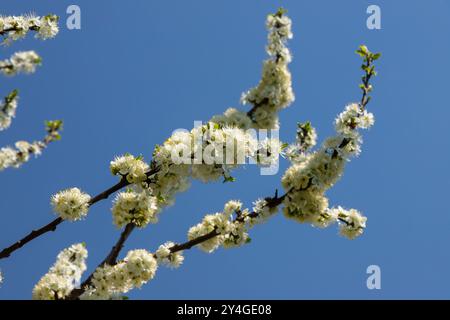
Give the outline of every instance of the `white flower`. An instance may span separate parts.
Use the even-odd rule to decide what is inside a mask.
[[[242,95],[241,102],[244,104],[252,104],[253,107],[249,115],[253,122],[253,128],[277,129],[279,127],[277,112],[291,104],[295,99],[292,88],[291,75],[287,67],[291,60],[291,55],[289,50],[286,46],[286,41],[292,37],[291,28],[291,20],[286,16],[275,14],[267,17],[267,27],[269,31],[268,38],[267,52],[272,59],[264,61],[262,78],[258,85]]]
[[[361,213],[355,209],[346,210],[340,207],[334,209],[335,213],[334,214],[338,217],[340,224],[340,234],[345,237],[352,240],[361,235],[366,227],[367,218],[361,215]]]
[[[158,266],[153,254],[143,249],[139,249],[135,250],[129,251],[124,260],[113,266],[107,265],[97,268],[93,275],[92,285],[79,299],[112,299],[119,294],[127,292],[134,288],[139,288],[153,278],[156,272]]]
[[[115,158],[110,164],[110,169],[113,175],[119,174],[126,177],[127,181],[131,183],[136,183],[145,181],[147,178],[146,173],[149,169],[148,164],[143,161],[140,157],[135,157],[131,155],[127,155],[121,156]]]
[[[336,213],[333,209],[326,209],[325,211],[321,213],[314,216],[312,223],[312,225],[321,228],[325,228],[329,226],[337,221],[338,217]]]
[[[132,223],[139,227],[145,227],[148,223],[157,223],[157,215],[158,209],[157,202],[157,198],[150,195],[146,190],[140,192],[130,191],[126,192],[121,192],[116,196],[112,210],[114,224],[119,228],[131,223]]]
[[[230,216],[234,213],[236,212],[240,212],[242,207],[242,203],[240,201],[236,200],[231,200],[227,202],[224,207],[224,214]]]
[[[257,215],[256,217],[252,218],[251,217],[250,224],[253,225],[265,222],[268,218],[275,214],[278,210],[278,208],[276,207],[270,207],[268,203],[265,199],[257,199],[253,204],[253,210]]]
[[[143,249],[138,249],[129,251],[124,260],[126,265],[127,273],[134,287],[141,287],[145,283],[152,279],[156,273],[157,267],[157,262],[153,255],[149,252]]]
[[[58,17],[54,15],[47,15],[49,16],[42,17],[39,22],[39,30],[37,34],[36,33],[36,37],[40,39],[45,40],[55,37],[58,33],[59,32],[58,21]]]
[[[76,221],[81,219],[85,217],[88,212],[90,196],[88,194],[81,192],[81,190],[77,188],[72,188],[61,191],[51,197],[51,202],[54,211],[64,220]]]
[[[224,235],[228,233],[231,227],[231,223],[226,215],[222,213],[217,213],[213,215],[207,215],[203,218],[202,222],[190,228],[188,232],[188,239],[192,240],[210,233],[214,231],[218,232],[220,234],[216,236],[199,244],[199,248],[206,252],[211,253],[221,245],[225,239]]]
[[[353,103],[346,106],[345,110],[340,114],[338,116],[335,121],[336,131],[340,133],[345,136],[352,136],[354,130],[360,128],[367,129],[371,127],[374,123],[374,117],[372,113],[368,113],[366,109],[362,110],[361,109],[358,103]]]
[[[317,216],[320,215],[326,211],[328,207],[328,200],[322,193],[318,192],[314,192],[307,190],[309,191],[291,191],[285,199],[284,204],[283,212],[287,218],[293,219],[301,223],[309,223],[314,224],[317,220]]]
[[[245,224],[243,223],[238,222],[234,222],[233,224],[232,222],[229,232],[224,235],[224,239],[223,244],[224,248],[232,248],[240,246],[246,243],[250,240],[247,232],[247,228]]]
[[[158,249],[155,253],[158,263],[162,263],[174,268],[178,267],[183,263],[184,259],[183,254],[182,256],[182,251],[177,251],[179,252],[172,253],[170,249],[175,245],[173,242],[167,242],[162,245],[160,245]]]
[[[9,95],[5,97],[4,101],[0,102],[0,131],[7,129],[10,125],[13,117],[15,117],[17,107],[18,97],[16,89],[9,94]]]
[[[0,61],[0,71],[9,76],[15,75],[19,73],[34,73],[36,69],[36,66],[40,65],[41,61],[42,61],[40,57],[33,51],[25,51],[23,52],[17,52],[12,55],[10,59]]]
[[[55,37],[59,30],[58,25],[58,17],[54,15],[49,15],[42,17],[31,15],[27,15],[23,16],[0,16],[0,31],[4,36],[3,44],[9,44],[14,41],[24,38],[29,31],[33,31],[37,32],[35,37],[44,40]]]
[[[47,274],[42,277],[33,289],[33,300],[49,300],[62,299],[65,297],[79,284],[82,274],[86,269],[85,261],[88,254],[84,244],[75,244],[68,248],[63,250],[57,257],[55,264],[51,267]]]
[[[17,159],[18,161],[17,151],[9,147],[4,147],[0,149],[0,171],[12,166],[16,167],[18,163]]]
[[[228,108],[223,115],[216,115],[212,117],[211,122],[218,124],[222,127],[228,126],[231,127],[235,127],[246,130],[252,127],[252,120],[248,117],[247,113],[238,110],[234,108]]]

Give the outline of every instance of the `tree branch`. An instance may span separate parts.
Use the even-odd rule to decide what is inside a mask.
[[[63,219],[59,217],[54,220],[46,225],[38,229],[34,230],[22,239],[16,242],[12,245],[4,249],[0,252],[0,259],[6,258],[10,256],[11,253],[19,249],[29,242],[45,233],[52,231],[55,231],[56,227],[63,221]]]
[[[80,288],[74,289],[67,298],[69,300],[75,300],[79,298],[91,284],[96,269],[105,265],[113,265],[117,264],[117,258],[120,252],[129,236],[135,228],[134,224],[129,223],[122,232],[117,242],[108,255],[88,277],[80,286]],[[170,248],[171,253],[177,252],[190,249],[195,246],[220,235],[220,233],[214,230],[209,233],[204,235],[180,244],[176,244]],[[278,191],[276,191],[275,196],[271,197],[265,198],[268,207],[272,208],[276,207],[282,203],[287,194],[287,193],[278,198]],[[240,215],[238,215],[233,222],[243,223],[245,219]],[[259,214],[256,212],[251,212],[248,216],[255,219]]]
[[[25,237],[20,240],[16,242],[12,245],[4,249],[0,253],[0,260],[8,257],[15,251],[19,249],[31,241],[46,233],[51,231],[55,231],[57,226],[65,220],[60,218],[56,218],[56,219],[44,226],[38,229],[33,231]],[[123,188],[131,184],[123,177],[117,184],[93,197],[89,202],[89,207],[96,203],[102,200],[107,199],[110,195]],[[158,172],[160,168],[154,168],[147,173],[148,178],[149,177]]]

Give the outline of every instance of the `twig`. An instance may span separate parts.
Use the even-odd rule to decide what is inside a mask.
[[[117,258],[127,239],[134,229],[134,225],[129,223],[122,232],[119,239],[108,255],[97,268],[106,265],[113,265],[117,264]],[[190,249],[195,246],[213,238],[221,234],[215,230],[214,230],[209,233],[204,235],[180,244],[176,244],[170,248],[171,253],[177,252]],[[80,286],[80,288],[74,289],[67,298],[69,300],[75,300],[79,298],[91,284],[95,271],[95,269]],[[278,198],[278,190],[274,197],[269,197],[265,199],[268,207],[273,208],[281,204],[287,195],[287,193]],[[237,216],[234,222],[244,223],[243,216]],[[258,212],[251,212],[248,216],[255,219],[258,215]]]
[[[19,249],[29,242],[50,231],[54,231],[58,225],[64,221],[64,220],[60,218],[56,218],[56,219],[44,226],[40,228],[33,231],[25,237],[20,240],[16,242],[12,245],[4,249],[0,253],[0,260],[9,257],[11,253]],[[117,184],[93,197],[89,202],[89,207],[96,203],[102,200],[107,199],[110,195],[123,188],[130,184],[124,176]],[[159,171],[159,168],[154,168],[147,173],[147,176],[151,176]]]

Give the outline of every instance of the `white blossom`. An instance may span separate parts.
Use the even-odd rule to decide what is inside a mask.
[[[113,175],[119,175],[126,177],[127,181],[131,183],[136,183],[144,181],[147,179],[146,173],[149,169],[149,165],[143,161],[141,157],[135,157],[131,155],[126,155],[124,156],[120,156],[115,158],[110,164],[110,169]]]
[[[216,236],[199,244],[199,248],[206,252],[210,253],[217,249],[224,242],[225,238],[225,234],[230,231],[231,227],[231,223],[228,216],[221,213],[214,214],[207,215],[203,218],[202,222],[190,228],[188,232],[188,239],[192,240],[210,233],[216,230],[219,234]]]
[[[38,24],[39,30],[36,36],[36,37],[40,39],[45,40],[55,37],[59,31],[58,22],[58,17],[54,15],[50,15],[43,17],[39,20]]]
[[[227,202],[224,207],[224,214],[230,216],[234,213],[236,212],[240,212],[242,208],[242,202],[241,202],[238,200],[231,200]]]
[[[4,147],[0,149],[0,171],[10,167],[18,168],[24,163],[29,160],[30,154],[34,154],[36,156],[40,155],[45,146],[44,142],[36,141],[31,143],[24,141],[17,141],[15,144],[16,149],[9,147]]]
[[[143,249],[136,249],[128,252],[124,260],[118,263],[113,266],[107,265],[97,268],[93,275],[92,286],[79,298],[84,299],[109,299],[113,298],[119,294],[125,293],[134,288],[139,288],[144,284],[151,280],[155,275],[158,266],[153,254]]]
[[[36,52],[32,51],[24,51],[22,52],[17,52],[13,54],[10,58],[2,61],[0,61],[0,70],[4,75],[12,76],[17,74],[22,73],[30,74],[35,72],[37,66],[41,64],[42,59],[40,57]]]
[[[355,209],[346,210],[341,207],[331,209],[334,215],[339,219],[340,225],[340,234],[345,237],[349,239],[354,239],[359,236],[363,234],[365,227],[366,229],[366,224],[367,218],[363,216],[360,212]]]
[[[9,95],[4,98],[4,101],[0,102],[0,131],[7,129],[11,124],[12,120],[15,116],[17,107],[18,99],[18,95],[16,89],[9,94]]]
[[[47,274],[42,277],[33,289],[33,299],[38,300],[48,300],[63,299],[79,284],[82,274],[86,269],[85,261],[88,254],[84,244],[75,244],[58,254],[56,262],[50,269]]]
[[[36,38],[44,40],[55,37],[59,31],[58,24],[58,17],[54,15],[49,15],[41,17],[33,15],[26,15],[22,16],[0,16],[0,34],[4,37],[3,44],[9,44],[13,41],[21,39],[25,37],[30,30],[36,32]]]
[[[253,211],[258,215],[255,217],[250,219],[250,224],[252,225],[259,224],[264,222],[278,211],[278,208],[274,206],[270,207],[266,199],[257,199],[253,204]]]
[[[184,260],[184,256],[182,255],[182,251],[177,251],[179,252],[172,253],[170,249],[176,244],[174,243],[169,241],[159,246],[158,250],[155,253],[156,258],[158,262],[169,266],[175,268],[179,267],[183,262]]]
[[[130,190],[126,192],[121,192],[116,196],[112,210],[114,224],[119,228],[131,223],[139,227],[144,227],[150,223],[155,223],[158,221],[157,214],[158,213],[157,198],[151,195],[148,191],[144,190],[140,192]]]
[[[351,138],[354,133],[354,130],[359,128],[366,129],[370,128],[374,123],[374,118],[373,114],[361,109],[358,103],[353,103],[346,106],[345,110],[340,114],[338,116],[335,121],[336,131],[340,133],[345,136],[350,136]]]
[[[91,198],[88,194],[84,193],[78,188],[71,188],[59,192],[51,197],[51,202],[54,211],[63,219],[66,220],[75,221],[79,220],[83,218],[87,215],[89,207],[89,201]]]
[[[289,50],[286,46],[286,41],[292,37],[291,26],[291,20],[280,12],[273,15],[269,15],[267,19],[267,27],[269,31],[268,38],[267,52],[271,58],[264,62],[262,78],[259,84],[254,88],[243,94],[241,100],[242,104],[251,104],[254,106],[250,114],[255,128],[269,128],[277,129],[279,125],[277,112],[291,104],[295,99],[292,87],[291,75],[287,67],[291,60],[291,55]]]

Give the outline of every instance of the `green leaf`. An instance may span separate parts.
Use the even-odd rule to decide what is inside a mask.
[[[223,183],[231,182],[235,182],[237,180],[233,177],[229,176],[230,177],[224,177],[224,179]]]
[[[282,150],[286,149],[289,145],[289,143],[283,143],[281,146],[281,150]]]
[[[281,17],[288,12],[287,10],[282,7],[280,7],[274,15],[275,16]]]
[[[372,55],[372,60],[374,60],[374,61],[380,58],[381,57],[381,53],[376,53]]]

